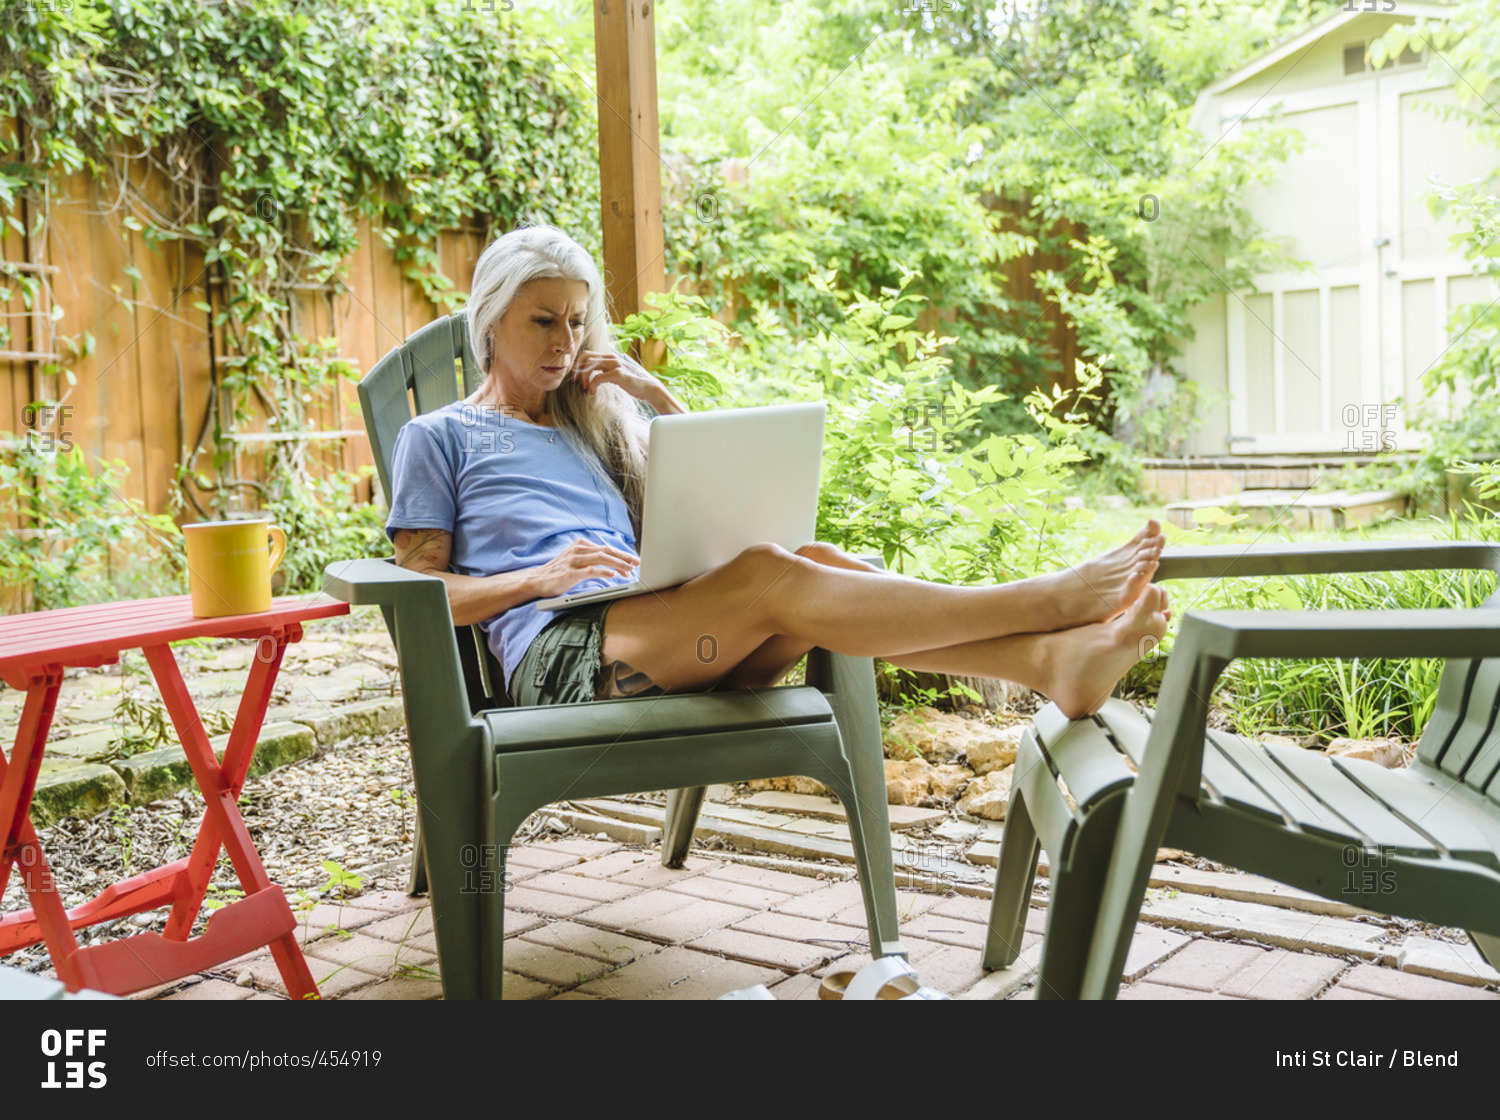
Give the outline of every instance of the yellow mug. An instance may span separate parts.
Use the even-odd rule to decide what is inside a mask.
[[[271,574],[282,560],[286,549],[286,538],[282,529],[271,524],[269,518],[187,524],[183,526],[186,547],[193,616],[207,618],[266,612],[271,606]]]

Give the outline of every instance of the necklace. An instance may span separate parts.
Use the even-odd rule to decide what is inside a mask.
[[[549,428],[549,433],[547,441],[550,444],[555,443],[556,431],[556,427],[541,424],[539,418],[544,415],[549,415],[548,410],[544,408],[539,412],[535,418],[529,413],[525,413],[527,422],[534,426],[541,427],[545,426]]]

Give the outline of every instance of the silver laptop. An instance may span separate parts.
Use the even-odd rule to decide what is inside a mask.
[[[634,582],[542,600],[535,605],[544,611],[561,609],[671,588],[725,563],[753,544],[770,541],[792,550],[814,540],[826,405],[815,402],[655,417],[651,424],[638,573]]]

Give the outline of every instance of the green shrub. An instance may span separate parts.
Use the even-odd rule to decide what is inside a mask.
[[[182,535],[169,517],[148,514],[139,501],[124,497],[124,464],[89,460],[80,447],[64,451],[40,450],[33,440],[13,440],[0,434],[14,450],[0,462],[0,521],[11,527],[0,533],[0,585],[15,598],[9,608],[56,609],[116,599],[182,592]]]
[[[286,594],[322,590],[326,565],[356,558],[389,555],[389,548],[384,532],[385,513],[377,506],[354,500],[356,477],[342,471],[325,477],[304,477],[282,488],[264,509],[286,533],[288,544],[280,569]]]

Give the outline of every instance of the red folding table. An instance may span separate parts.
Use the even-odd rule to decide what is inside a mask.
[[[0,617],[0,679],[27,694],[10,761],[0,758],[0,894],[18,864],[32,909],[0,916],[0,955],[44,941],[60,978],[69,990],[89,988],[120,996],[195,973],[268,945],[292,998],[316,998],[317,989],[295,938],[296,920],[280,888],[270,883],[237,805],[287,643],[300,641],[304,621],[348,613],[348,604],[324,598],[276,600],[268,612],[213,619],[193,618],[189,596],[180,596]],[[68,911],[63,907],[28,812],[65,668],[111,665],[128,649],[143,649],[207,807],[191,856],[113,884],[95,898]],[[254,639],[258,645],[221,765],[215,755],[170,647],[172,642],[203,637]],[[164,933],[145,933],[80,949],[73,930],[171,905]],[[246,897],[215,911],[202,935],[190,936],[222,847],[227,851]]]

